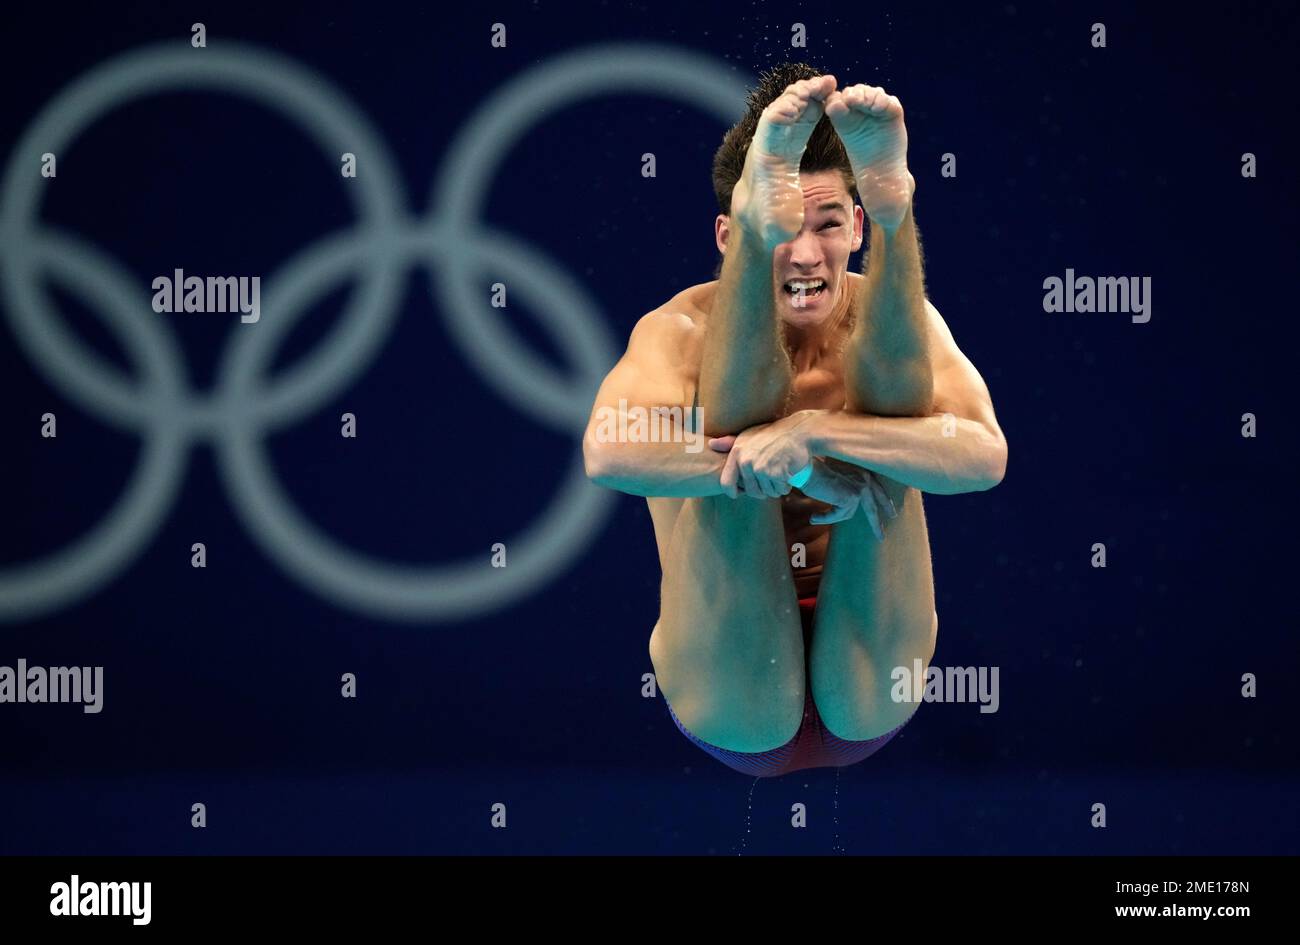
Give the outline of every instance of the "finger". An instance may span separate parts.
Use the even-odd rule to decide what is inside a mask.
[[[758,481],[753,472],[752,468],[747,465],[742,465],[740,469],[741,477],[744,487],[745,492],[753,497],[759,497],[764,495],[763,491]]]
[[[838,523],[850,519],[856,510],[858,503],[856,499],[843,506],[837,506],[826,512],[813,515],[810,519],[810,523],[818,525]]]
[[[737,451],[729,452],[720,476],[720,484],[728,497],[734,499],[738,497],[738,484]]]
[[[737,439],[736,435],[726,435],[726,436],[710,438],[708,441],[709,448],[718,452],[729,452]]]
[[[862,493],[862,500],[860,504],[869,522],[871,528],[878,540],[883,540],[884,532],[879,510],[874,497],[868,489],[864,489]]]
[[[788,482],[780,479],[767,477],[761,477],[760,480],[765,491],[765,494],[772,498],[780,498],[785,496],[791,491],[791,487]]]
[[[761,473],[755,472],[755,477],[764,495],[770,498],[779,498],[783,493],[779,490],[782,484],[781,481],[770,476]]]
[[[868,481],[871,490],[876,499],[878,505],[882,512],[888,520],[892,520],[898,516],[897,509],[884,487],[875,476],[871,476]]]

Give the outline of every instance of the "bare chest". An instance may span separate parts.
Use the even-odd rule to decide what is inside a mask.
[[[791,380],[790,393],[784,415],[807,409],[840,410],[845,406],[846,392],[842,359],[836,355],[826,354],[804,365],[795,364]],[[689,376],[687,402],[694,402],[699,384],[698,362]]]

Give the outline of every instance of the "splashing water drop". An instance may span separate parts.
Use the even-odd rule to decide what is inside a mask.
[[[742,838],[740,850],[737,853],[738,856],[744,854],[747,842],[747,838],[750,833],[751,824],[752,804],[753,792],[760,778],[755,778],[754,782],[751,786],[749,794],[746,818],[746,836]]]
[[[833,805],[834,838],[832,852],[844,853],[844,850],[839,840],[838,823],[838,794],[841,768],[837,766],[835,769],[836,772]]]

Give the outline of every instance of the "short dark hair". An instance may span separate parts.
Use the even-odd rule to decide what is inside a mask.
[[[746,155],[762,113],[791,83],[825,74],[823,70],[807,62],[784,62],[762,73],[756,86],[748,93],[746,113],[725,135],[714,157],[712,171],[714,189],[720,212],[729,216],[733,190],[742,173]],[[856,201],[858,194],[851,164],[842,141],[827,117],[823,115],[816,125],[800,161],[800,172],[808,173],[831,170],[840,170],[852,201]]]

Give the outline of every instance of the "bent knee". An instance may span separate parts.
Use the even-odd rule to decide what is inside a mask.
[[[681,721],[698,739],[716,747],[731,751],[745,753],[760,753],[783,747],[795,738],[803,721],[803,702],[801,698],[797,703],[789,699],[788,712],[765,711],[761,713],[748,712],[737,706],[714,706],[699,714],[694,723]]]
[[[726,696],[699,686],[681,691],[665,686],[660,680],[660,691],[679,725],[693,738],[714,747],[736,752],[751,753],[765,752],[786,745],[796,736],[803,721],[806,697],[802,686],[782,692],[782,687],[774,687],[761,699]]]
[[[824,728],[832,735],[844,741],[865,741],[878,738],[899,728],[911,718],[918,707],[916,703],[906,702],[894,702],[887,691],[874,698],[857,700],[853,705],[830,705],[825,707],[818,705]]]

